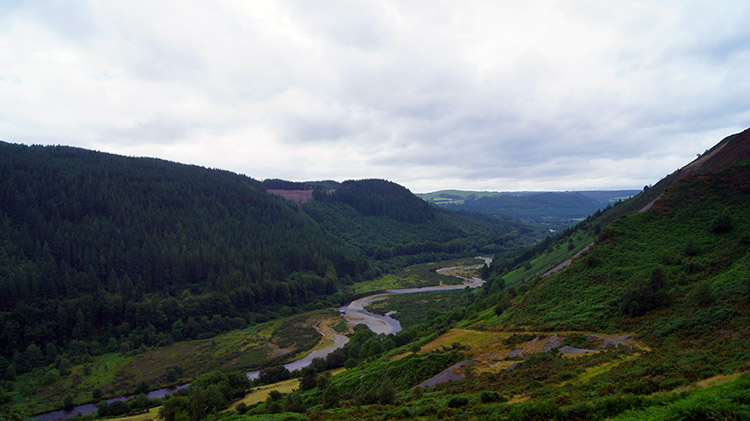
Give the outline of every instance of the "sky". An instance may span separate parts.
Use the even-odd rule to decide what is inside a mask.
[[[490,191],[628,189],[653,184],[725,137],[750,127],[750,1],[715,1],[442,1],[438,0],[308,1],[161,1],[37,1],[3,0],[0,4],[0,140],[13,143],[75,146],[131,156],[146,156],[228,170],[259,179],[308,180],[382,178],[402,184],[414,192],[454,189]]]

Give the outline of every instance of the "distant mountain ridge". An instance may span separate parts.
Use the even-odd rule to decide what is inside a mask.
[[[445,190],[418,195],[425,200],[436,205],[452,209],[466,210],[495,215],[500,214],[510,216],[526,222],[540,224],[548,228],[559,230],[571,225],[601,209],[611,206],[619,200],[624,200],[640,192],[640,190],[545,192],[485,192],[450,190]]]

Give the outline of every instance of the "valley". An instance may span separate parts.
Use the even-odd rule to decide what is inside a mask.
[[[220,171],[56,147],[32,148],[3,144],[2,191],[0,222],[0,333],[3,412],[16,416],[99,402],[90,418],[128,415],[166,419],[471,419],[532,420],[721,418],[742,419],[750,412],[750,237],[750,130],[727,137],[695,160],[632,197],[612,203],[555,232],[511,217],[442,209],[429,204],[402,187],[384,180],[294,183],[273,180],[262,182]],[[312,191],[301,204],[265,190]],[[150,390],[185,384],[171,395],[151,400]],[[104,401],[117,396],[132,396],[127,402]]]
[[[207,347],[205,343],[193,344],[196,348],[179,348],[175,345],[144,355],[127,365],[137,366],[136,372],[140,373],[139,381],[148,380],[150,374],[162,367],[183,364],[194,367],[203,366],[203,372],[191,372],[188,376],[197,376],[219,369],[229,370],[277,361],[289,354],[294,355],[290,349],[279,348],[277,344],[284,340],[281,334],[299,334],[299,330],[291,327],[306,329],[313,327],[322,337],[312,349],[302,352],[304,356],[282,365],[290,372],[303,369],[311,365],[314,359],[324,359],[334,351],[343,347],[350,339],[332,328],[341,319],[332,312],[316,311],[288,318],[275,323],[271,322],[256,332],[245,331],[231,332],[211,340],[212,358],[209,362],[188,359],[173,360],[169,357],[184,356],[196,357],[199,350]],[[477,278],[470,275],[482,266],[455,266],[459,261],[452,261],[450,266],[435,270],[445,276],[451,276],[461,279],[465,283],[456,285],[389,290],[377,295],[371,295],[355,300],[339,309],[340,316],[349,326],[343,333],[349,333],[352,326],[364,325],[377,334],[396,334],[402,329],[399,321],[386,315],[364,311],[374,301],[385,299],[390,295],[417,294],[433,291],[445,291],[479,287],[483,283]],[[231,405],[230,410],[240,402],[253,404],[262,401],[273,390],[289,392],[299,386],[299,380],[287,380],[280,383],[261,387],[243,399]],[[97,409],[92,403],[65,410],[54,411],[36,416],[39,421],[51,421],[72,418],[78,414],[85,415],[96,413]],[[160,399],[188,386],[188,383],[145,392],[147,399]],[[229,365],[215,365],[220,360],[215,357],[225,353],[217,350],[217,342],[237,352]],[[244,372],[249,380],[259,379],[260,369]],[[266,347],[266,357],[258,359],[257,346]],[[123,401],[135,397],[130,395],[125,397],[109,398],[108,402]],[[489,264],[493,259],[476,257],[472,260]],[[38,400],[58,400],[54,396],[42,394]],[[245,337],[242,343],[230,342],[229,337]],[[245,358],[256,356],[255,363]],[[115,375],[123,376],[121,369]]]

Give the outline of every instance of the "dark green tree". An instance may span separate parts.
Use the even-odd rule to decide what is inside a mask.
[[[396,392],[393,385],[389,379],[386,378],[381,381],[381,383],[376,393],[377,402],[384,405],[395,403]]]
[[[188,408],[191,421],[197,421],[205,419],[207,412],[207,399],[205,393],[201,387],[193,387],[192,391],[189,398],[189,406]]]
[[[302,391],[313,389],[317,386],[317,375],[315,371],[310,368],[305,368],[303,372],[302,376],[300,380],[300,384],[299,389]]]

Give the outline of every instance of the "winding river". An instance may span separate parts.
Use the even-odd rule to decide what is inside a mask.
[[[351,302],[345,306],[338,309],[340,313],[351,325],[364,324],[377,334],[395,334],[401,330],[401,325],[399,321],[389,315],[382,315],[364,310],[373,302],[385,299],[388,295],[417,293],[422,292],[451,290],[480,287],[484,282],[481,278],[460,276],[449,273],[458,269],[479,269],[482,265],[472,266],[448,267],[439,269],[435,272],[442,275],[460,277],[465,282],[455,285],[444,285],[429,287],[387,290],[374,293]],[[325,332],[316,327],[319,332],[332,338],[333,342],[325,347],[311,352],[307,356],[284,365],[290,372],[309,366],[315,358],[324,358],[329,354],[337,349],[341,348],[349,341],[348,337],[329,330]],[[79,414],[85,415],[97,412],[96,404],[90,403],[67,410],[59,410],[33,416],[39,421],[53,421],[71,418]],[[151,399],[161,398],[170,395],[180,389],[188,387],[189,383],[182,385],[159,389],[150,392],[145,395]],[[258,378],[260,370],[246,371],[247,377],[252,380]],[[126,400],[134,396],[130,395],[106,400],[109,403]],[[492,262],[492,258],[482,257],[476,259],[482,259],[488,265]]]

